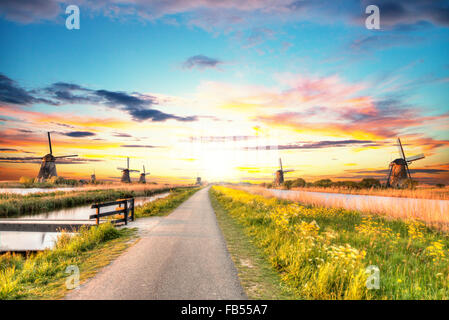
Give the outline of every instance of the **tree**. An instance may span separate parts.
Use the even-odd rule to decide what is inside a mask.
[[[380,188],[381,186],[381,184],[379,180],[372,178],[365,178],[359,183],[362,188]]]
[[[305,180],[301,178],[296,178],[298,179],[293,180],[291,186],[293,188],[298,187],[302,187],[306,186],[306,182]]]
[[[316,181],[314,184],[314,186],[321,187],[331,187],[333,183],[330,179],[323,179]]]
[[[283,186],[287,188],[285,189],[291,189],[293,182],[292,180],[286,180],[288,181],[284,181],[283,185],[285,185]]]

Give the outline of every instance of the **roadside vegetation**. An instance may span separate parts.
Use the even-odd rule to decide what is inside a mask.
[[[63,233],[59,238],[54,249],[26,255],[6,253],[0,256],[0,300],[9,299],[54,299],[61,298],[67,292],[66,285],[67,278],[70,274],[65,272],[67,267],[73,265],[78,266],[80,273],[80,283],[92,276],[102,267],[109,263],[131,245],[135,232],[131,229],[124,229],[118,230],[109,223],[105,223],[93,228],[82,228],[79,233],[73,236]]]
[[[0,193],[0,217],[4,218],[9,217],[16,217],[24,214],[28,215],[60,209],[74,207],[76,206],[130,197],[147,196],[151,196],[157,194],[166,192],[172,189],[168,187],[149,187],[134,189],[117,189],[76,191],[66,192],[35,193],[26,195],[14,194],[9,193],[5,194]]]
[[[227,248],[238,271],[238,276],[248,298],[255,300],[259,299],[268,300],[286,300],[295,299],[295,295],[282,281],[280,276],[263,255],[263,250],[255,245],[245,231],[244,226],[240,224],[224,210],[214,195],[211,188],[209,192],[212,205],[217,218],[218,223],[226,241]]]
[[[445,184],[438,184],[433,186],[427,185],[418,186],[417,181],[410,181],[407,188],[400,189],[386,188],[379,180],[371,178],[366,178],[359,181],[333,181],[329,179],[323,179],[313,182],[308,182],[301,178],[290,180],[286,180],[281,186],[275,187],[280,189],[316,192],[339,193],[349,194],[372,195],[395,197],[400,197],[415,198],[449,200],[449,188],[445,188]],[[261,183],[260,187],[269,189],[274,188],[273,183]]]
[[[157,216],[162,216],[166,215],[170,213],[191,196],[201,188],[178,188],[172,190],[170,194],[166,197],[145,204],[136,208],[135,212],[135,216],[138,218],[142,217]]]
[[[66,287],[66,281],[69,274],[65,272],[67,267],[74,264],[80,269],[80,283],[95,275],[98,270],[108,264],[130,246],[136,237],[135,229],[124,228],[118,229],[108,222],[91,228],[82,228],[79,233],[72,236],[66,233],[62,233],[53,249],[27,255],[8,253],[0,255],[0,300],[5,299],[55,299],[63,297],[68,291]],[[170,191],[170,195],[164,198],[157,199],[142,206],[136,207],[136,217],[157,216],[167,215],[198,190],[200,188],[177,188]]]
[[[297,298],[316,299],[449,299],[449,239],[447,234],[433,230],[425,226],[423,222],[416,220],[387,219],[380,216],[363,214],[359,212],[332,208],[305,206],[291,201],[251,194],[247,192],[224,187],[213,187],[211,194],[231,217],[242,226],[255,245],[263,250],[265,259],[277,270],[284,284],[292,290]],[[366,284],[368,279],[367,267],[373,265],[379,267],[380,289],[368,289]]]

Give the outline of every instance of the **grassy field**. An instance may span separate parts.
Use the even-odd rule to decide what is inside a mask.
[[[102,267],[109,263],[131,245],[135,232],[130,229],[118,230],[110,224],[103,224],[98,227],[82,229],[76,236],[62,235],[59,239],[54,249],[32,254],[26,257],[22,255],[9,253],[0,255],[0,299],[55,299],[63,297],[66,292],[66,281],[69,274],[65,272],[67,267],[75,264],[80,270],[80,279],[81,283],[96,273]]]
[[[279,273],[284,284],[292,290],[297,298],[310,299],[449,299],[449,237],[445,234],[429,229],[420,221],[406,221],[387,219],[377,216],[365,215],[359,212],[329,208],[304,206],[290,201],[273,198],[267,198],[242,191],[223,187],[214,187],[211,194],[233,219],[243,226],[246,233],[258,247],[262,249],[266,258]],[[366,271],[368,266],[377,266],[379,270],[380,289],[367,289],[367,282],[369,275]]]
[[[178,188],[173,190],[167,197],[151,202],[149,202],[141,206],[136,208],[135,215],[138,219],[140,217],[157,216],[163,216],[168,214],[176,208],[182,203],[186,200],[201,188]]]
[[[163,193],[172,189],[165,187],[156,187],[152,186],[144,187],[138,186],[134,189],[132,188],[124,189],[92,190],[82,191],[62,192],[38,193],[25,195],[11,194],[0,194],[0,217],[14,217],[26,214],[34,214],[42,212],[46,212],[58,209],[73,207],[81,205],[118,199],[122,198],[142,196],[151,196],[159,193]]]

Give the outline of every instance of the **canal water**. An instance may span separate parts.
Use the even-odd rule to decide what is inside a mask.
[[[0,234],[0,252],[11,251],[31,251],[42,250],[53,247],[60,233],[54,232],[26,232],[2,231]],[[38,219],[59,220],[87,220],[91,214],[95,214],[95,209],[91,209],[91,205],[62,209],[49,212],[31,215],[25,215],[14,219],[25,220],[31,219],[34,220]],[[160,198],[168,197],[169,192],[147,197],[135,197],[135,204],[136,207]],[[105,212],[115,209],[115,206],[101,208]]]
[[[38,193],[48,193],[60,191],[67,192],[71,191],[86,190],[86,188],[80,187],[63,187],[59,188],[0,188],[0,193],[9,193],[25,195],[29,194]]]

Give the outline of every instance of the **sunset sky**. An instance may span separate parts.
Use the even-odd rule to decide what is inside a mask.
[[[111,1],[7,0],[0,3],[0,180],[17,180],[22,176],[37,177],[40,161],[26,159],[48,154],[47,131],[52,132],[53,155],[77,154],[78,157],[62,161],[56,166],[60,177],[87,178],[95,170],[98,179],[117,179],[129,155],[131,168],[141,170],[143,165],[151,172],[147,180],[161,182],[193,182],[197,174],[207,181],[249,181],[255,183],[272,180],[280,156],[286,169],[295,169],[286,178],[302,177],[310,181],[326,178],[359,180],[366,177],[386,178],[389,161],[399,157],[395,139],[400,135],[407,156],[423,153],[427,156],[411,165],[413,177],[424,183],[449,182],[449,1],[382,1],[262,0],[240,1],[187,0],[147,1]],[[80,9],[80,30],[68,30],[65,25],[65,7],[76,3]],[[380,9],[380,30],[367,30],[365,7],[375,3]]]

